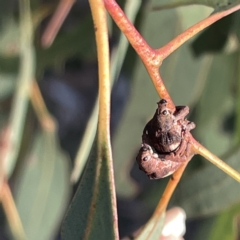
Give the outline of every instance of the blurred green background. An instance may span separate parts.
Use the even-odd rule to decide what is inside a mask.
[[[92,19],[87,0],[78,0],[74,5],[51,46],[47,48],[41,47],[41,37],[49,22],[58,2],[31,0],[31,23],[33,27],[33,37],[29,36],[31,29],[26,26],[26,36],[21,35],[24,28],[20,23],[21,17],[18,0],[9,0],[0,2],[0,126],[3,131],[8,124],[19,124],[20,131],[16,133],[20,146],[16,161],[12,161],[12,173],[9,180],[27,238],[31,240],[60,239],[59,232],[62,220],[78,183],[72,184],[70,178],[78,148],[84,143],[83,135],[96,101],[98,87],[96,50]],[[191,110],[189,117],[197,126],[193,133],[196,139],[238,171],[240,171],[240,55],[239,47],[240,31],[240,12],[236,12],[214,24],[186,43],[164,61],[160,73],[176,105],[188,105]],[[120,32],[109,17],[109,28],[111,59],[115,64],[112,68],[114,84],[112,89],[111,116],[111,132],[119,219],[120,237],[128,236],[146,222],[155,208],[166,185],[167,179],[151,181],[138,168],[135,162],[135,158],[141,143],[142,130],[155,111],[159,98],[143,65],[131,47],[119,45]],[[186,240],[208,239],[213,240],[240,240],[239,230],[240,198],[239,184],[201,157],[195,156],[189,165],[171,201],[170,206],[180,206],[187,212],[187,227]],[[152,47],[161,47],[185,29],[212,13],[213,9],[207,6],[193,5],[168,9],[167,4],[199,3],[199,1],[134,1],[131,6],[123,1],[118,1],[134,21],[137,28]],[[24,68],[28,73],[28,79],[37,80],[46,104],[58,126],[56,134],[47,132],[40,126],[33,108],[23,97],[18,99],[19,108],[14,100],[21,86],[20,82],[24,75]],[[0,211],[0,239],[12,239],[3,209]],[[202,1],[203,4],[218,7],[227,1]],[[116,58],[116,51],[123,52],[123,62]],[[161,10],[153,11],[153,6],[161,6]]]

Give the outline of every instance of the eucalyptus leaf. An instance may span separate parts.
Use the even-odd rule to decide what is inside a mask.
[[[195,110],[195,116],[196,115],[194,120],[197,126],[196,131],[196,138],[202,142],[206,147],[218,155],[224,154],[231,146],[233,142],[231,136],[233,129],[232,122],[229,122],[228,119],[234,111],[235,104],[232,92],[232,88],[236,80],[237,72],[237,60],[238,56],[236,53],[228,54],[223,53],[214,57],[212,65],[208,74],[207,79],[206,87],[203,92],[197,106]]]
[[[164,212],[159,216],[155,216],[150,220],[149,220],[144,228],[141,232],[140,235],[135,238],[137,240],[144,240],[149,239],[156,240],[160,239],[162,230],[164,225],[165,216],[165,212]]]
[[[101,240],[112,239],[116,239],[114,231],[114,223],[117,219],[113,219],[114,200],[111,193],[110,185],[111,177],[109,174],[110,171],[108,163],[108,156],[106,148],[103,147],[102,155],[98,156],[96,150],[96,146],[94,143],[86,168],[80,181],[79,186],[68,211],[62,226],[62,240],[73,240],[84,239],[93,240],[97,239]]]
[[[239,11],[234,14],[234,18],[233,29],[237,36],[238,40],[240,39],[240,11]]]
[[[6,57],[12,57],[18,55],[20,51],[20,29],[17,23],[12,19],[8,19],[4,21],[4,27],[0,33],[1,36],[0,41],[0,54]]]
[[[237,230],[234,226],[235,219],[240,212],[240,203],[238,203],[219,214],[215,219],[213,227],[208,237],[208,240],[217,240],[221,239],[228,240],[237,239],[237,234],[236,230]]]
[[[8,96],[13,93],[15,87],[16,81],[16,75],[12,74],[1,74],[0,72],[0,100],[2,100],[6,98],[6,97],[10,97]]]
[[[2,56],[1,54],[0,56],[0,68],[1,74],[7,74],[11,75],[16,74],[18,73],[19,63],[19,58],[17,57],[10,57],[12,58]]]
[[[203,239],[210,240],[217,240],[221,239],[228,240],[238,239],[238,231],[239,229],[237,225],[237,217],[239,216],[240,210],[240,203],[235,203],[237,204],[232,205],[226,209],[225,209],[220,213],[213,216],[203,218],[199,220],[197,225],[194,230],[194,234],[192,234],[185,239],[197,240],[201,240]]]
[[[20,176],[15,198],[17,207],[20,215],[27,238],[27,239],[44,240],[52,239],[56,235],[56,230],[59,226],[68,202],[70,193],[69,172],[69,160],[59,148],[56,138],[53,134],[43,132],[39,132],[33,139],[33,146],[26,159],[24,168]]]

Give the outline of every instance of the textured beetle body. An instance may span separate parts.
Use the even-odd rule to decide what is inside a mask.
[[[182,132],[187,126],[189,122],[183,118],[189,113],[189,107],[177,107],[175,112],[173,112],[167,108],[167,101],[163,99],[158,103],[158,107],[152,119],[149,121],[144,129],[142,139],[143,137],[143,142],[148,144],[154,148],[157,152],[164,153],[168,153],[176,150],[179,146],[182,140],[182,136],[183,136]]]
[[[174,129],[166,131],[159,130],[161,129],[159,128],[157,129],[153,126],[157,126],[156,125],[152,119],[146,126],[144,130],[143,135],[144,142],[148,143],[152,146],[159,152],[164,153],[168,153],[173,151],[177,149],[181,142],[182,137],[181,134],[181,127],[176,125]]]
[[[166,160],[164,155],[161,156],[154,152],[150,145],[145,144],[144,143],[139,151],[137,158],[137,161],[139,165],[139,168],[147,174],[150,179],[157,179],[166,177],[170,175],[175,171],[178,169],[182,162],[179,162],[170,160]]]
[[[167,106],[167,101],[163,99],[158,102],[158,107],[153,117],[146,125],[143,131],[142,140],[142,146],[139,151],[137,158],[137,160],[140,169],[144,171],[151,179],[163,178],[171,174],[178,169],[182,162],[186,161],[191,153],[189,150],[188,141],[189,132],[195,127],[195,124],[185,119],[186,116],[189,112],[189,108],[186,106],[177,106],[174,112],[170,110]]]

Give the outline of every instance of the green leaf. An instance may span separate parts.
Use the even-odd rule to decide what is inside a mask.
[[[33,141],[33,147],[26,160],[26,163],[20,177],[15,199],[16,199],[16,203],[23,225],[27,238],[28,239],[43,240],[51,239],[56,235],[56,230],[59,226],[67,205],[70,195],[69,172],[69,160],[62,152],[59,147],[55,136],[49,133],[39,132],[35,137]]]
[[[0,56],[0,70],[2,74],[10,74],[8,75],[16,74],[18,73],[19,63],[19,58],[15,57],[10,57],[12,58],[2,56],[1,54]]]
[[[19,73],[18,77],[16,90],[13,99],[12,103],[12,107],[10,115],[9,126],[10,131],[15,134],[10,134],[9,139],[10,144],[14,143],[14,150],[6,151],[5,162],[6,162],[5,171],[8,178],[12,173],[17,161],[17,157],[20,149],[21,141],[23,133],[23,127],[26,117],[27,110],[29,97],[30,88],[35,76],[35,53],[34,49],[32,45],[33,37],[33,28],[32,24],[31,17],[30,1],[26,1],[20,2],[20,59],[21,65],[20,63]]]
[[[195,130],[197,139],[201,141],[206,147],[218,155],[223,154],[231,147],[233,142],[232,140],[231,131],[233,131],[232,123],[228,123],[228,118],[234,110],[234,100],[232,92],[232,88],[237,77],[237,64],[237,59],[238,57],[236,53],[230,54],[220,54],[215,56],[210,70],[208,76],[207,85],[195,110],[196,112],[196,117],[195,122],[197,126],[196,131]],[[229,129],[227,129],[227,124]]]
[[[209,235],[208,239],[211,240],[220,240],[218,239],[230,240],[237,239],[236,236],[237,233],[233,230],[235,230],[233,226],[234,224],[234,219],[240,212],[240,203],[238,203],[231,207],[231,208],[224,211],[216,217],[211,233]]]
[[[71,204],[62,226],[62,240],[75,240],[84,239],[93,240],[97,239],[101,240],[112,239],[116,239],[114,227],[114,221],[116,224],[116,219],[113,219],[113,212],[116,207],[114,204],[114,200],[110,189],[111,183],[110,168],[108,163],[109,159],[108,158],[107,147],[103,147],[100,156],[97,156],[96,149],[96,144],[94,144],[86,168],[80,181],[79,186]]]
[[[0,33],[1,36],[0,41],[0,54],[6,57],[12,57],[18,55],[20,52],[20,29],[16,22],[12,19],[5,19],[3,26],[5,26],[4,27]]]
[[[195,172],[190,176],[185,178],[180,182],[179,186],[176,190],[172,200],[173,203],[177,204],[183,208],[186,212],[188,217],[196,217],[200,215],[207,215],[219,212],[223,209],[228,207],[233,204],[240,201],[239,183],[233,179],[225,173],[218,169],[215,166],[208,163],[207,166]],[[239,162],[240,154],[240,150],[239,150],[231,156],[226,162],[231,166],[238,171],[240,170]],[[191,160],[194,161],[194,158]]]
[[[209,240],[217,240],[221,239],[228,240],[238,239],[237,236],[239,228],[238,226],[237,217],[239,216],[240,210],[240,202],[229,207],[220,213],[220,214],[208,217],[205,218],[199,221],[195,229],[194,230],[194,236],[190,239],[195,240],[200,240],[204,239]]]
[[[149,239],[156,240],[160,239],[161,233],[164,225],[165,213],[165,212],[159,216],[155,216],[148,221],[146,225],[140,235],[135,238],[137,240],[144,240]]]
[[[1,74],[0,72],[0,100],[2,100],[9,96],[14,90],[16,82],[16,75],[10,74]]]
[[[164,81],[169,91],[171,96],[174,100],[176,105],[194,105],[199,99],[204,89],[205,85],[212,62],[212,55],[207,55],[196,58],[193,54],[190,47],[192,42],[194,38],[191,39],[167,58],[164,62],[161,68],[161,74]],[[177,17],[172,27],[175,31],[173,38],[168,38],[166,42],[169,41],[188,27],[192,25],[209,14],[209,11],[205,7],[193,6],[189,7],[175,10]],[[162,29],[164,30],[165,26],[163,21]]]
[[[235,13],[234,16],[234,21],[232,25],[233,25],[232,28],[233,26],[234,34],[235,32],[239,41],[240,38],[240,13],[239,11]]]

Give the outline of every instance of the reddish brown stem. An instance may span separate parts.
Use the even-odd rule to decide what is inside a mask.
[[[22,240],[26,239],[26,238],[22,224],[20,217],[13,198],[10,188],[7,182],[4,182],[1,189],[0,196],[0,201],[2,202],[3,208],[7,218],[9,225],[15,240],[16,239]]]
[[[44,33],[43,32],[42,40],[42,44],[44,47],[48,47],[51,45],[55,38],[62,24],[69,12],[73,5],[75,1],[76,0],[61,0],[58,6],[56,11],[53,16]]]
[[[2,129],[1,128],[0,135],[0,196],[1,194],[1,190],[4,182],[5,176],[5,167],[6,163],[4,161],[6,158],[7,152],[8,152],[10,147],[9,140],[10,130],[9,126],[7,126]]]
[[[157,69],[153,67],[148,67],[147,70],[150,76],[157,91],[160,97],[161,98],[167,100],[168,106],[168,108],[172,110],[174,113],[175,109],[175,106],[171,97],[167,90],[159,73],[158,69]]]
[[[156,209],[155,215],[156,214],[159,212],[163,212],[166,208],[171,197],[179,182],[186,167],[188,162],[184,163],[175,171],[171,177],[163,194]],[[192,159],[192,156],[191,157]]]
[[[35,79],[35,81],[33,81],[31,95],[30,94],[30,99],[36,114],[41,125],[43,129],[44,130],[48,132],[53,133],[54,132],[56,128],[55,123],[53,119],[50,114],[49,114],[46,106],[40,91],[38,84]]]
[[[161,55],[156,52],[156,50],[152,49],[143,38],[136,29],[126,16],[122,10],[117,3],[113,0],[104,0],[105,6],[108,11],[118,26],[128,39],[131,44],[138,54],[143,62],[151,78],[160,97],[168,101],[168,107],[175,110],[175,106],[162,80],[159,73],[158,69],[162,62]]]
[[[212,24],[222,18],[240,9],[240,4],[228,10],[216,13],[201,21],[189,28],[185,31],[179,35],[167,44],[164,46],[156,50],[157,53],[160,54],[162,59],[164,59],[188,40],[198,33],[199,32]]]
[[[112,17],[118,26],[121,30],[126,36],[133,47],[137,52],[140,57],[143,61],[148,62],[152,64],[154,58],[155,59],[156,57],[156,53],[147,43],[139,33],[133,25],[119,6],[114,0],[104,0],[105,6],[109,13]],[[155,63],[158,67],[160,64],[160,62],[158,58],[157,60],[156,58]]]
[[[160,200],[149,222],[152,220],[157,224],[157,222],[156,222],[164,212],[170,200],[172,195],[178,184],[187,165],[187,161],[186,163],[183,163],[179,168],[171,177],[168,183]],[[143,228],[139,235],[146,229]],[[152,226],[152,231],[154,228],[154,226]],[[152,232],[149,232],[149,236],[151,233]],[[156,221],[153,220],[156,219]],[[148,239],[150,238],[145,238]]]

